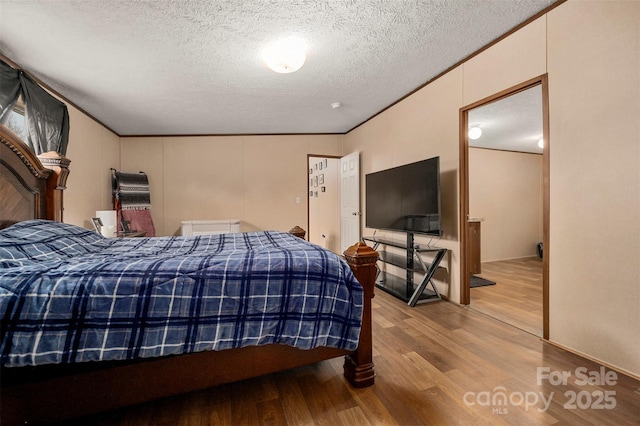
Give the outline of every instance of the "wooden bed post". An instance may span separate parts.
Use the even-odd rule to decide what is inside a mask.
[[[355,276],[362,286],[364,291],[362,326],[360,332],[358,349],[352,353],[345,356],[344,375],[353,387],[358,388],[367,387],[374,384],[375,374],[373,361],[372,340],[372,300],[374,296],[375,281],[377,274],[377,262],[379,255],[376,251],[361,241],[348,248],[343,254]],[[303,239],[306,232],[297,225],[288,232]]]
[[[53,151],[40,154],[38,157],[43,166],[53,171],[53,175],[49,179],[47,185],[47,194],[46,198],[47,212],[47,219],[53,220],[59,222],[63,222],[63,192],[66,188],[66,183],[69,172],[69,165],[71,161],[62,155]]]
[[[296,225],[296,226],[292,228],[288,231],[289,233],[302,239],[305,239],[306,231],[302,228],[301,227]]]
[[[359,242],[347,249],[344,253],[345,258],[364,290],[364,308],[358,349],[345,357],[344,374],[353,387],[359,388],[373,385],[375,377],[372,349],[372,329],[371,306],[374,295],[375,281],[377,273],[377,267],[378,253],[363,242]]]

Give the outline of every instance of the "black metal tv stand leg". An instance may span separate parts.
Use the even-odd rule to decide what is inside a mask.
[[[421,283],[413,293],[409,300],[408,305],[413,307],[417,304],[420,297],[429,283],[435,294],[434,296],[426,299],[423,299],[422,302],[427,302],[441,300],[443,300],[435,285],[431,280],[440,263],[447,251],[446,249],[439,249],[436,254],[433,261],[427,270]]]
[[[413,291],[414,284],[413,280],[414,266],[414,233],[408,232],[406,236],[406,281],[405,300],[410,298]]]

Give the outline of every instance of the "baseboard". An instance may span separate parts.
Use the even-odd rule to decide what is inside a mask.
[[[482,260],[481,262],[482,264],[487,263],[499,262],[504,261],[519,260],[523,259],[534,258],[539,259],[539,258],[536,253],[531,255],[528,255],[510,258],[497,259],[487,260]]]
[[[635,374],[624,369],[601,360],[586,354],[553,341],[546,339],[540,339],[544,342],[561,349],[601,365],[607,368],[616,372],[627,376],[633,379],[640,381],[640,375]]]

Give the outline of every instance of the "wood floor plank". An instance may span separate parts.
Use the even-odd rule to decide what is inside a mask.
[[[295,379],[295,370],[292,370],[277,374],[281,379],[277,381],[281,402],[286,418],[286,424],[291,425],[311,426],[315,424],[313,417],[307,405],[305,396]]]
[[[324,383],[319,382],[314,375],[308,375],[297,380],[303,394],[308,395],[315,395],[312,399],[307,398],[306,403],[316,424],[321,425],[334,426],[340,422],[337,413],[346,409],[352,408],[357,405],[349,393],[340,376],[336,376],[335,379]]]
[[[232,411],[231,402],[219,404],[212,404],[208,410],[209,414],[208,421],[207,425],[228,425],[232,424]]]
[[[358,402],[358,406],[366,417],[369,423],[375,425],[400,425],[407,424],[398,413],[397,407],[392,404],[385,403],[384,395],[381,388],[370,387],[365,389],[351,389],[354,400]]]
[[[150,419],[149,424],[163,426],[177,425],[180,421],[180,417],[185,406],[184,402],[186,398],[180,397],[175,398],[168,398],[164,400],[164,402],[153,411]]]
[[[338,412],[338,415],[341,421],[341,425],[347,426],[360,425],[371,425],[368,420],[366,416],[360,407],[354,407],[349,409]]]
[[[285,413],[279,397],[275,399],[260,402],[256,405],[260,426],[276,426],[284,424],[287,422]],[[200,423],[191,423],[195,425]]]
[[[182,426],[187,426],[195,424],[206,424],[209,420],[208,411],[209,401],[206,392],[193,392],[189,398],[183,398],[183,403],[177,425]]]
[[[264,400],[260,394],[256,392],[251,392],[246,389],[244,385],[240,388],[232,387],[231,408],[231,414],[232,424],[253,425],[259,424],[259,417],[257,404],[253,402],[256,395],[260,397],[260,402],[258,404]],[[252,395],[255,396],[249,400],[253,403],[248,403],[247,395]]]
[[[542,261],[536,257],[526,257],[528,258],[515,259],[482,263],[482,273],[478,276],[494,281],[496,285],[473,288],[471,290],[471,307],[480,312],[538,336],[542,336],[542,314],[543,310],[542,291]]]

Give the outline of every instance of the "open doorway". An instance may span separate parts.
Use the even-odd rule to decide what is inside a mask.
[[[488,315],[544,338],[548,338],[548,251],[543,248],[548,247],[549,199],[547,93],[546,76],[541,76],[461,109],[460,153],[461,193],[461,302]]]

